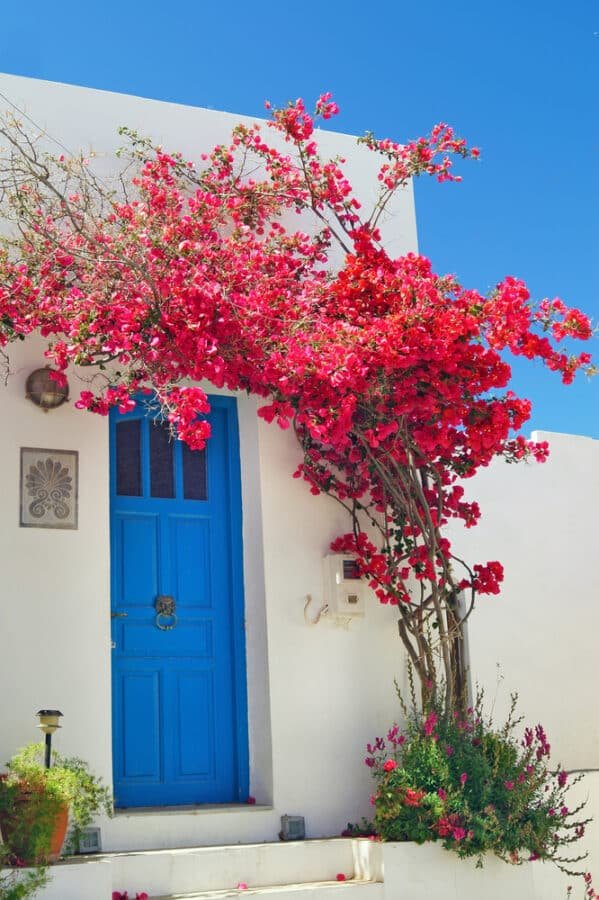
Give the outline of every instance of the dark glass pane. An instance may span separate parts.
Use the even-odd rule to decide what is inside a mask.
[[[150,423],[150,489],[152,497],[165,498],[174,498],[173,455],[173,443],[168,425],[157,423]]]
[[[191,450],[186,443],[182,443],[183,459],[183,468],[184,498],[194,500],[207,500],[207,477],[206,454],[206,450]]]
[[[360,578],[359,567],[357,561],[352,559],[351,560],[345,559],[343,561],[343,580],[359,580]]]
[[[141,496],[142,492],[141,479],[141,420],[131,420],[116,423],[116,490],[118,495],[131,496]]]

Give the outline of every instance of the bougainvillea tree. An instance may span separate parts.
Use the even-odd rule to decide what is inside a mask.
[[[94,373],[75,405],[105,415],[114,404],[124,412],[134,406],[133,394],[150,393],[179,438],[200,449],[208,438],[206,383],[263,397],[259,416],[295,431],[303,455],[295,475],[306,480],[314,494],[326,493],[348,510],[350,526],[332,545],[334,550],[355,554],[362,572],[381,602],[397,606],[400,636],[420,681],[425,706],[435,684],[443,682],[447,708],[460,705],[464,690],[462,626],[478,595],[498,593],[503,569],[498,561],[458,561],[443,528],[453,518],[473,527],[480,516],[477,502],[465,496],[464,482],[499,455],[510,461],[546,458],[547,445],[530,443],[517,433],[530,415],[530,404],[507,389],[511,370],[501,351],[540,360],[569,384],[579,369],[589,369],[590,355],[569,356],[557,347],[566,338],[588,339],[592,329],[586,316],[555,298],[533,305],[525,284],[508,276],[487,297],[434,272],[428,258],[413,254],[393,259],[382,246],[379,227],[389,201],[413,176],[431,175],[441,182],[455,180],[452,159],[479,156],[442,123],[427,136],[404,145],[366,135],[360,143],[379,158],[379,195],[374,208],[364,213],[343,170],[343,159],[324,159],[319,153],[314,119],[336,115],[336,103],[325,93],[311,116],[299,100],[273,112],[269,127],[238,125],[229,141],[194,164],[126,130],[130,166],[115,189],[108,189],[83,159],[45,154],[14,120],[1,129],[6,150],[1,179],[4,213],[15,225],[0,257],[0,345],[39,331],[48,341],[48,356],[60,380],[69,364]]]

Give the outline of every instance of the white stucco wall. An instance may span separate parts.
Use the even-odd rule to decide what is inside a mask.
[[[347,630],[324,623],[309,628],[302,615],[307,592],[312,594],[317,609],[323,596],[321,560],[334,536],[348,527],[332,501],[311,496],[306,486],[290,478],[298,462],[298,449],[292,436],[258,421],[255,401],[239,397],[242,480],[251,793],[258,799],[256,807],[168,814],[168,828],[163,815],[123,814],[102,826],[105,849],[275,839],[283,813],[305,815],[309,835],[337,834],[349,819],[368,813],[369,777],[361,762],[365,743],[397,716],[392,679],[402,674],[403,660],[391,611],[369,602],[366,618]],[[59,750],[86,758],[96,772],[111,780],[111,748],[107,420],[76,411],[72,404],[45,415],[23,397],[27,373],[43,363],[43,343],[34,339],[9,350],[13,374],[0,390],[0,469],[3,473],[0,524],[4,601],[0,603],[0,683],[10,685],[11,697],[0,733],[0,761],[36,736],[33,714],[40,707],[59,707],[64,714],[64,727],[54,740]],[[123,123],[193,157],[226,138],[239,116],[0,75],[0,91],[65,147],[96,151],[98,168],[109,174],[117,165],[111,153],[122,143],[115,130]],[[77,449],[80,457],[80,518],[78,531],[54,531],[18,528],[18,467],[20,446]],[[365,204],[375,197],[375,158],[348,136],[322,133],[325,151],[348,157],[347,170]],[[395,253],[417,248],[411,186],[388,212],[384,226]],[[70,373],[72,396],[80,389],[76,373]]]
[[[479,500],[483,516],[478,526],[469,530],[455,529],[455,546],[471,562],[499,559],[505,566],[505,580],[500,596],[481,597],[469,623],[472,674],[485,687],[489,701],[495,695],[498,675],[501,679],[496,706],[498,716],[504,712],[511,692],[518,691],[520,711],[533,723],[542,722],[552,743],[553,757],[572,769],[599,769],[599,704],[597,699],[596,644],[599,627],[599,579],[596,517],[599,501],[599,441],[579,436],[537,432],[532,437],[550,442],[550,457],[545,464],[508,465],[499,460],[464,485],[466,492]]]
[[[365,619],[345,630],[324,622],[312,627],[305,625],[302,608],[309,592],[317,606],[322,594],[321,562],[332,537],[347,528],[341,513],[328,498],[313,498],[304,484],[290,478],[299,454],[292,435],[257,420],[254,401],[239,398],[243,494],[246,625],[252,793],[259,803],[255,807],[119,816],[102,826],[105,849],[119,849],[276,839],[280,814],[304,814],[309,836],[336,834],[347,822],[369,812],[370,775],[361,763],[364,745],[398,716],[392,678],[404,676],[393,611],[368,600]],[[33,340],[10,350],[13,374],[0,389],[0,568],[0,683],[3,687],[0,762],[36,736],[34,714],[38,708],[57,706],[66,716],[55,743],[64,753],[81,755],[109,781],[111,774],[110,660],[107,420],[74,410],[72,403],[45,416],[23,397],[26,374],[43,363],[42,344]],[[595,646],[598,624],[595,517],[599,498],[599,441],[551,434],[552,458],[545,466],[493,466],[470,484],[486,515],[478,528],[456,534],[456,545],[472,560],[500,559],[507,568],[503,595],[481,600],[470,626],[473,673],[493,694],[497,661],[504,665],[504,692],[520,690],[522,710],[535,721],[544,721],[558,755],[569,768],[599,768]],[[192,156],[225,139],[238,116],[0,75],[0,91],[69,148],[93,148],[107,171],[111,168],[117,125],[126,124]],[[18,526],[19,447],[78,449],[80,470],[78,531],[27,530]],[[353,138],[329,133],[322,136],[327,149],[349,157],[348,170],[365,202],[375,188],[374,159],[365,151],[353,152]],[[412,193],[408,189],[389,212],[384,230],[394,253],[417,248]],[[76,394],[77,376],[71,372],[72,394]]]
[[[59,731],[54,742],[70,755],[83,755],[100,775],[110,776],[110,732],[105,723],[110,720],[109,679],[110,645],[108,539],[107,499],[108,495],[108,434],[105,421],[98,417],[82,423],[69,404],[47,415],[24,398],[27,374],[44,363],[42,343],[32,340],[11,351],[11,373],[7,386],[0,387],[0,469],[2,473],[0,489],[0,553],[2,576],[0,607],[0,682],[3,686],[2,714],[3,726],[0,732],[0,760],[6,761],[17,747],[37,739],[35,712],[41,708],[59,708],[64,714],[66,742]],[[19,528],[19,447],[79,450],[79,526],[77,530]]]
[[[371,601],[365,619],[345,630],[325,622],[307,627],[303,612],[306,593],[311,593],[318,608],[323,594],[321,562],[332,538],[346,527],[342,515],[328,498],[314,498],[303,484],[289,477],[298,462],[298,449],[290,434],[258,421],[254,400],[239,398],[244,524],[244,551],[251,785],[258,806],[195,814],[169,813],[167,829],[162,815],[122,814],[102,825],[105,849],[274,839],[283,813],[305,814],[310,835],[337,834],[349,819],[368,813],[369,775],[361,763],[364,745],[396,716],[392,677],[401,677],[403,661],[391,611]],[[0,470],[4,473],[0,511],[0,564],[4,573],[0,606],[0,681],[6,688],[0,744],[0,760],[7,760],[16,748],[37,739],[35,712],[40,708],[59,708],[64,713],[63,728],[54,738],[54,746],[66,755],[80,755],[109,782],[112,768],[110,688],[110,609],[108,507],[108,420],[75,410],[71,403],[46,415],[24,398],[26,376],[43,361],[43,342],[33,339],[10,349],[11,375],[6,386],[0,386]],[[20,446],[79,450],[79,528],[73,531],[18,527]],[[77,375],[70,373],[72,392],[76,393]]]
[[[534,432],[533,439],[549,441],[550,453],[547,463],[510,465],[498,460],[472,480],[464,482],[465,490],[479,501],[483,515],[476,529],[454,529],[455,546],[470,562],[498,559],[505,565],[505,581],[500,595],[481,598],[468,625],[473,680],[485,687],[489,707],[493,702],[497,722],[504,717],[512,691],[519,694],[519,709],[527,724],[543,723],[552,747],[552,761],[575,775],[584,774],[583,780],[571,791],[570,806],[586,801],[583,818],[594,818],[576,852],[589,852],[589,859],[573,867],[596,872],[599,865],[599,703],[597,695],[596,643],[599,632],[599,569],[597,565],[597,510],[599,506],[599,440],[574,435]],[[557,871],[552,865],[533,865],[537,895],[561,897],[575,880]]]

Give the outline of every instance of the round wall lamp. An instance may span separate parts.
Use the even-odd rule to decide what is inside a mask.
[[[65,377],[61,383],[52,377],[53,369],[45,367],[34,370],[28,377],[26,383],[26,397],[46,412],[60,406],[68,399],[69,387]]]

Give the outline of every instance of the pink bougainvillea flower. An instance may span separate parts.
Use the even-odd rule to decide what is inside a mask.
[[[445,837],[449,836],[452,832],[452,826],[449,817],[441,817],[437,822],[435,827],[440,837]]]
[[[438,718],[435,712],[431,712],[428,716],[424,724],[423,729],[425,736],[429,736],[433,735],[434,730],[438,720]]]
[[[383,768],[385,772],[390,772],[396,769],[397,767],[397,763],[394,759],[389,759],[384,762]]]
[[[499,560],[468,563],[454,576],[455,557],[444,527],[454,521],[473,528],[482,512],[461,484],[500,456],[510,462],[547,459],[547,443],[528,441],[520,432],[531,415],[531,403],[507,390],[512,372],[502,353],[539,361],[569,384],[578,371],[591,372],[589,353],[563,353],[562,340],[588,340],[593,331],[587,316],[555,298],[533,303],[525,283],[509,275],[487,295],[460,285],[454,277],[436,273],[429,259],[413,252],[396,258],[384,247],[377,223],[392,195],[419,175],[459,182],[452,163],[480,155],[443,122],[435,125],[428,135],[403,144],[369,134],[360,142],[378,158],[378,193],[372,213],[364,214],[340,159],[320,156],[314,118],[299,98],[270,114],[277,142],[269,142],[262,124],[238,124],[228,142],[204,154],[201,175],[192,162],[148,143],[122,195],[92,197],[93,217],[84,205],[92,187],[68,197],[69,217],[48,184],[62,184],[71,160],[49,160],[53,176],[16,193],[22,228],[9,253],[0,253],[0,348],[36,332],[48,343],[45,355],[61,382],[70,364],[109,370],[76,398],[75,406],[106,417],[113,408],[125,413],[133,408],[135,394],[153,394],[157,413],[191,449],[202,450],[210,438],[209,401],[201,383],[260,397],[259,417],[296,433],[302,456],[295,473],[314,495],[328,494],[350,511],[351,527],[332,542],[332,551],[354,555],[360,574],[381,603],[399,608],[401,639],[416,662],[416,675],[430,692],[436,671],[414,647],[431,645],[421,618],[413,616],[414,581],[441,609],[438,637],[447,641],[450,606],[457,591],[466,591],[473,605],[477,595],[498,595],[504,572]],[[339,109],[327,91],[316,100],[315,117],[328,121]],[[549,746],[540,726],[527,736],[538,762],[549,753]],[[451,694],[458,682],[455,663],[447,658],[444,675]],[[305,231],[288,224],[298,212],[312,219]],[[425,721],[425,734],[435,739],[434,713]],[[400,470],[407,490],[393,489]],[[361,524],[366,518],[374,528],[366,534]]]
[[[346,881],[346,875],[343,873],[337,873],[336,878],[337,881],[342,882]]]
[[[466,783],[468,779],[468,775],[465,772],[460,775],[460,782],[462,786],[463,787]]]
[[[247,798],[246,803],[249,805],[254,805],[256,804],[256,800],[254,796],[250,795]]]
[[[248,889],[248,884],[244,882],[239,882],[236,887],[239,890],[244,891]]]

